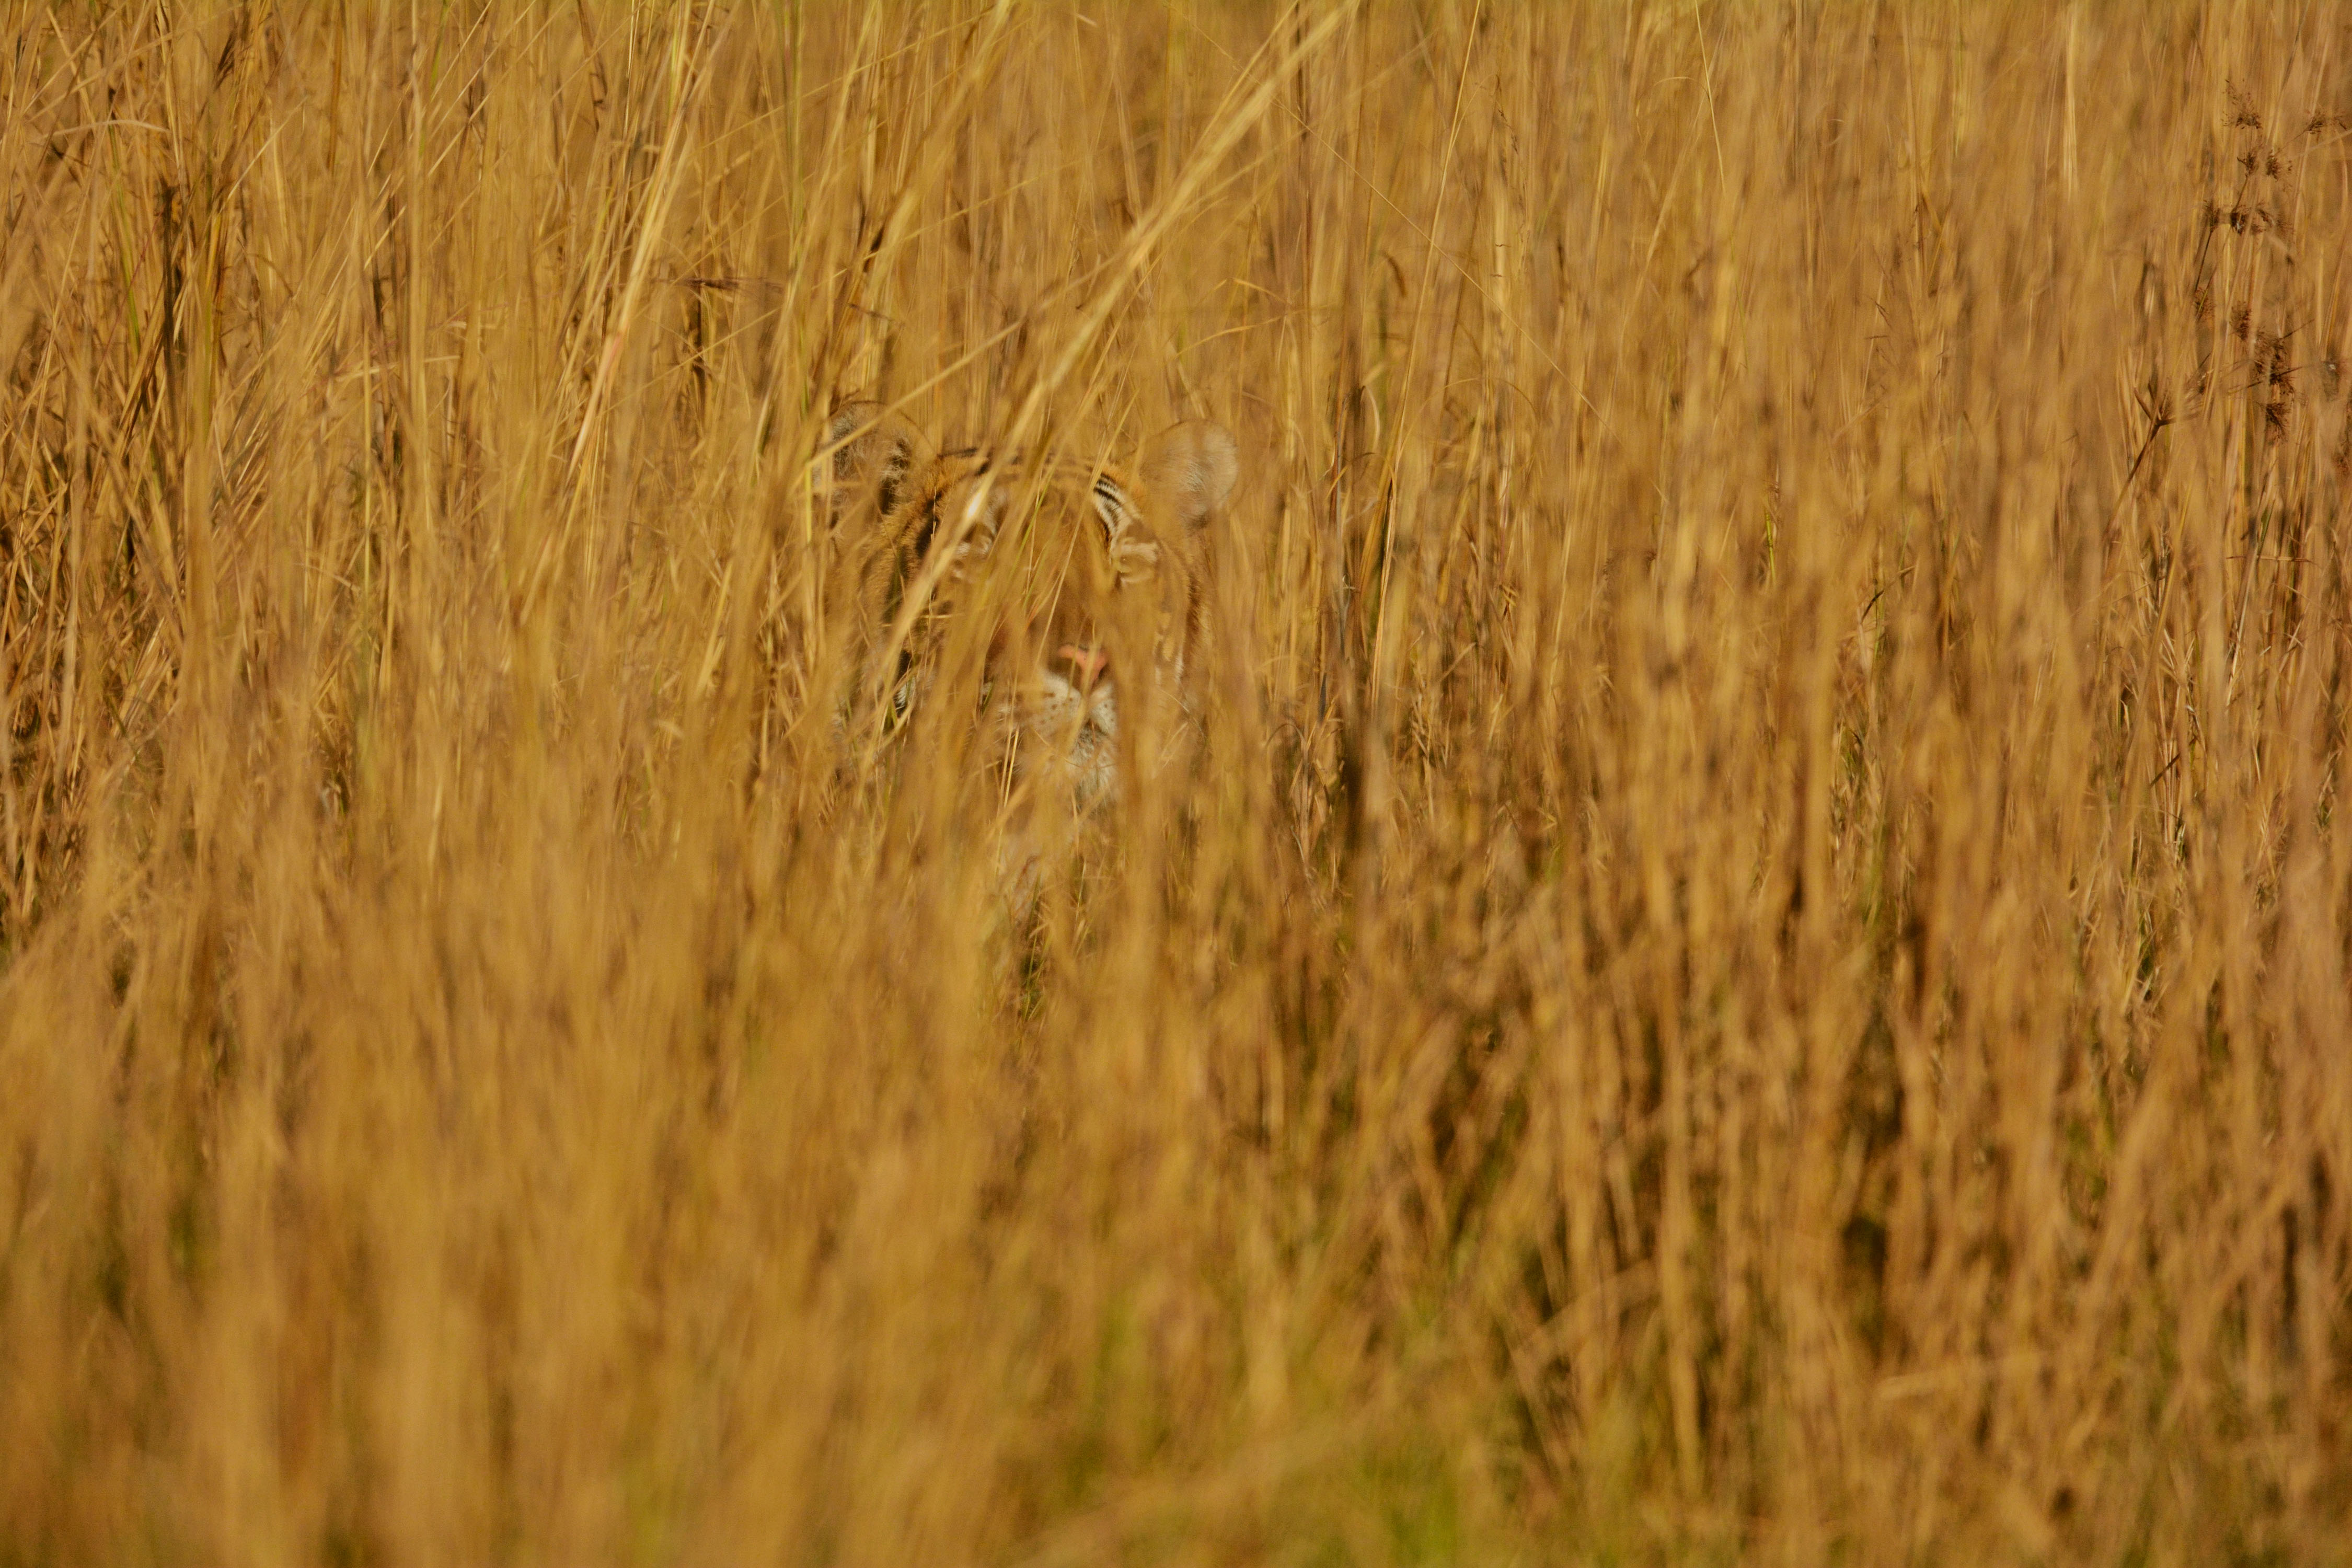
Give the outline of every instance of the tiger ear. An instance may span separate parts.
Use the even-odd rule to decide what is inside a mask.
[[[870,490],[880,513],[887,515],[898,505],[918,464],[929,458],[929,445],[906,416],[874,401],[856,401],[841,405],[827,418],[824,446],[831,450],[835,516]]]
[[[1223,504],[1234,489],[1239,471],[1236,440],[1223,426],[1211,420],[1194,420],[1172,426],[1148,442],[1140,467],[1148,489],[1188,528],[1198,528]]]

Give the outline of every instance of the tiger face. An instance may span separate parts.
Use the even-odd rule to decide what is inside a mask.
[[[1060,791],[1081,811],[1118,795],[1122,768],[1156,768],[1180,742],[1191,705],[1187,675],[1196,662],[1205,605],[1205,524],[1230,493],[1239,471],[1234,437],[1212,421],[1181,423],[1154,438],[1133,471],[985,449],[933,454],[910,426],[878,416],[872,405],[849,405],[830,421],[837,494],[868,521],[867,548],[856,554],[856,598],[876,688],[886,688],[890,718],[904,718],[934,689],[970,689],[955,673],[977,674],[978,713],[1012,782],[1032,792]]]

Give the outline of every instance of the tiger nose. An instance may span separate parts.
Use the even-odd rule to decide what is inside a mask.
[[[1108,652],[1092,647],[1066,643],[1057,647],[1055,658],[1075,672],[1083,685],[1094,685],[1102,681],[1110,661]]]

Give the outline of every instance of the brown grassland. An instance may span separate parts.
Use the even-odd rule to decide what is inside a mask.
[[[2352,832],[2337,822],[2352,700],[2350,8],[2342,4],[1381,3],[1241,5],[5,4],[0,120],[0,1563],[2342,1563],[2352,1508]],[[1119,456],[1175,418],[1216,417],[1240,437],[1241,485],[1217,519],[1196,754],[1127,793],[1023,904],[1003,896],[996,796],[951,702],[893,726],[856,676],[824,425],[849,397],[885,398],[937,437]]]

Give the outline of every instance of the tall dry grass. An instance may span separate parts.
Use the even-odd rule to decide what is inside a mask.
[[[1512,5],[1435,0],[1409,7],[10,5],[0,68],[0,615],[7,718],[0,777],[0,1563],[2340,1563],[2352,1499],[2352,844],[2338,820],[2352,665],[2345,377],[2352,98],[2342,5]],[[1199,763],[1124,805],[1024,921],[999,899],[987,814],[951,724],[862,743],[815,455],[834,400],[872,395],[952,444],[1004,433],[1115,454],[1174,417],[1217,416],[1242,436],[1245,477],[1223,521]]]

